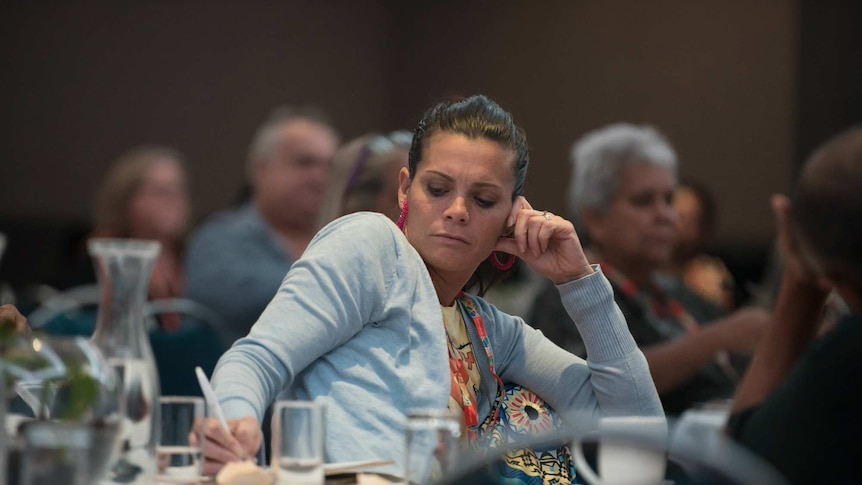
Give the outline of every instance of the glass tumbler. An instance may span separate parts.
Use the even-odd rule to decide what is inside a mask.
[[[324,421],[325,405],[318,401],[299,401],[283,400],[275,403],[272,424],[272,455],[279,484],[302,485],[324,485],[324,451],[325,425]]]
[[[406,448],[405,471],[404,476],[408,483],[422,485],[438,479],[452,471],[457,462],[459,451],[459,440],[461,436],[461,426],[458,415],[446,409],[413,409],[409,411],[406,432]]]
[[[91,428],[85,424],[50,421],[34,421],[26,424],[22,432],[24,443],[20,465],[20,483],[27,485],[55,485],[60,483],[74,485],[91,485],[89,467],[91,450],[93,442],[93,433]]]
[[[205,406],[203,398],[182,396],[162,396],[160,400],[161,422],[159,442],[157,446],[157,465],[156,482],[161,483],[199,483],[202,471],[204,438],[203,433],[203,427],[198,425],[205,417]],[[192,434],[197,434],[194,445],[191,439]]]

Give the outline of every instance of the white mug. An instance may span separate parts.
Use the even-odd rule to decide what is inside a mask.
[[[667,422],[663,416],[620,416],[600,418],[598,432],[575,442],[573,448],[573,456],[576,466],[576,472],[591,485],[656,485],[664,483],[666,462],[667,436]],[[595,441],[599,443],[597,455],[598,475],[589,465],[583,455],[582,441]]]

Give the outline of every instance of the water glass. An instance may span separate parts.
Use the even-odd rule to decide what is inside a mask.
[[[203,427],[198,425],[205,417],[205,406],[203,398],[199,397],[169,396],[162,396],[160,400],[161,422],[160,437],[157,449],[157,467],[156,482],[161,483],[198,483],[201,477],[204,436]],[[196,443],[192,444],[190,439],[193,434],[197,435]]]
[[[408,483],[423,484],[436,480],[452,471],[457,462],[459,453],[459,440],[461,436],[461,425],[458,415],[446,409],[413,409],[408,412],[408,419],[406,429],[406,456],[404,476]]]
[[[24,446],[20,459],[20,483],[24,485],[54,485],[60,483],[74,485],[90,485],[90,453],[93,442],[92,428],[84,424],[49,421],[33,421],[26,424],[22,432]]]
[[[318,401],[288,401],[276,401],[272,422],[272,455],[279,484],[302,485],[322,485],[324,481],[324,469],[323,465],[324,455],[325,424],[324,419],[325,405]]]

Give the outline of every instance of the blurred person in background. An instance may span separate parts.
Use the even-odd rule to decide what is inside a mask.
[[[397,196],[400,169],[407,167],[409,151],[413,135],[408,131],[396,131],[387,135],[375,134],[364,135],[346,143],[335,153],[330,176],[319,217],[318,229],[343,215],[361,211],[370,211],[382,213],[394,221],[398,219],[400,212]]]
[[[177,297],[184,293],[184,279],[182,271],[182,257],[189,218],[190,204],[185,165],[181,154],[172,148],[152,146],[135,148],[121,157],[109,172],[97,197],[95,212],[95,227],[91,237],[129,238],[155,240],[161,243],[161,249],[153,267],[148,293],[150,299]]]
[[[290,266],[303,252],[315,233],[333,156],[338,146],[339,137],[328,117],[320,109],[282,107],[275,110],[256,132],[251,143],[248,156],[248,173],[252,189],[251,199],[240,207],[214,214],[195,230],[189,242],[185,265],[187,288],[186,296],[215,310],[224,318],[224,327],[219,329],[225,342],[230,344],[246,334],[274,295]]]
[[[730,436],[766,459],[795,484],[824,483],[857,483],[862,473],[862,448],[856,444],[862,431],[862,359],[862,245],[862,227],[858,223],[862,215],[862,127],[856,127],[833,138],[816,151],[805,164],[792,202],[784,196],[774,196],[772,202],[778,225],[778,243],[784,262],[779,293],[773,317],[736,394],[728,429]],[[831,331],[818,337],[823,309],[832,290],[848,305],[850,313],[842,317]]]
[[[582,226],[590,241],[591,260],[599,263],[613,286],[615,299],[625,315],[630,331],[647,358],[651,373],[667,413],[675,416],[695,404],[716,399],[730,398],[746,361],[742,356],[752,351],[769,316],[764,310],[745,309],[726,316],[721,309],[700,297],[679,281],[660,272],[670,265],[677,229],[677,214],[671,203],[677,184],[677,157],[668,140],[652,127],[614,124],[589,133],[575,143],[572,155],[574,168],[568,191],[569,211]],[[559,345],[581,356],[587,357],[582,338],[566,319],[557,288],[549,284],[534,302],[531,323]]]
[[[107,172],[95,197],[93,223],[93,230],[86,238],[129,238],[154,240],[161,243],[161,249],[155,262],[148,290],[149,299],[177,297],[184,293],[184,279],[182,269],[182,261],[190,211],[190,201],[184,157],[176,149],[156,145],[134,147],[117,159]],[[85,246],[81,245],[77,252],[72,272],[65,277],[66,287],[96,282],[92,263]]]
[[[724,263],[717,257],[707,254],[707,249],[712,240],[716,227],[717,211],[713,197],[705,186],[689,181],[679,185],[674,193],[673,206],[678,215],[678,232],[671,265],[668,271],[699,295],[714,304],[727,310],[735,309],[734,293],[735,285],[733,277]]]

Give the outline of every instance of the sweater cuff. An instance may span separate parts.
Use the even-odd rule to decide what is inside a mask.
[[[593,362],[604,362],[624,357],[638,348],[631,335],[623,315],[614,300],[613,289],[598,265],[592,265],[595,273],[583,277],[557,286],[564,307],[577,328],[585,345],[589,360]]]
[[[219,405],[220,403],[226,419],[239,419],[247,417],[253,417],[257,420],[259,424],[263,425],[263,416],[258,416],[257,412],[252,404],[246,400],[241,398],[228,398],[226,399],[220,399]]]

